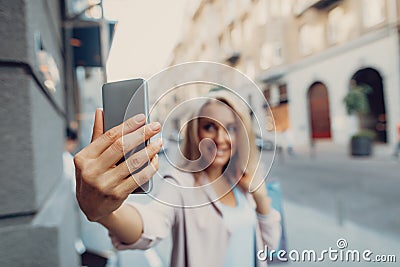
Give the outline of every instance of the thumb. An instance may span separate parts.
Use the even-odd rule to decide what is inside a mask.
[[[102,109],[97,108],[95,114],[95,116],[93,130],[91,142],[92,142],[104,133],[104,114]]]

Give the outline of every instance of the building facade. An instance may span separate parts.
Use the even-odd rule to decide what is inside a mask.
[[[64,172],[63,157],[66,127],[84,123],[79,114],[86,111],[80,104],[80,92],[88,88],[79,88],[76,66],[89,66],[104,69],[105,58],[103,45],[109,45],[101,39],[109,37],[108,32],[101,33],[106,21],[101,18],[101,1],[77,1],[73,0],[57,1],[38,0],[34,1],[14,0],[0,0],[1,39],[0,52],[0,116],[2,125],[0,129],[0,144],[1,148],[0,159],[0,266],[81,266],[81,257],[76,245],[79,238],[78,209],[73,188],[73,177],[66,177]],[[92,36],[83,42],[80,36]],[[91,12],[96,13],[97,19],[89,16]],[[98,75],[97,79],[102,81],[102,75]],[[100,53],[85,53],[92,50]]]
[[[206,60],[220,62],[235,67],[254,80],[262,91],[270,106],[274,118],[275,128],[271,124],[270,112],[264,106],[264,112],[260,111],[261,115],[266,117],[265,130],[277,129],[278,142],[285,143],[291,142],[295,145],[307,145],[319,140],[329,140],[338,144],[347,144],[350,136],[358,130],[357,117],[347,115],[343,100],[352,83],[369,85],[373,91],[368,97],[371,111],[362,117],[362,125],[376,132],[378,143],[394,146],[397,139],[396,126],[400,118],[399,41],[398,25],[399,21],[400,0],[379,0],[375,1],[355,0],[249,0],[226,1],[220,0],[208,1],[204,0],[187,10],[188,22],[182,40],[176,45],[171,65],[193,60]],[[285,133],[290,133],[290,142]],[[255,98],[249,95],[249,101]]]
[[[0,266],[79,266],[79,256],[74,247],[77,236],[76,213],[70,182],[63,178],[63,166],[62,155],[64,148],[64,133],[67,117],[63,85],[65,81],[64,68],[61,7],[60,1],[0,1],[1,17],[1,31],[0,35],[2,39],[0,52],[1,68],[0,114],[2,123],[0,143],[2,148],[0,159],[1,176],[0,189],[0,196],[2,200],[0,204]]]

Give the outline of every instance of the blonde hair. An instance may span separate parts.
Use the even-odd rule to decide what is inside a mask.
[[[186,125],[184,131],[184,138],[181,147],[183,156],[188,160],[192,161],[196,160],[200,157],[198,129],[199,126],[198,119],[203,108],[214,100],[221,101],[216,103],[226,104],[232,111],[237,119],[241,120],[236,122],[244,127],[238,127],[237,138],[237,147],[235,155],[231,158],[228,171],[235,172],[230,174],[236,174],[237,171],[253,177],[257,171],[259,159],[259,153],[255,144],[255,137],[250,114],[250,110],[243,100],[233,93],[225,89],[214,90],[209,91],[206,101],[195,112],[191,118],[193,118]]]

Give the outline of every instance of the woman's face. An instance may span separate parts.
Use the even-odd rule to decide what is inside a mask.
[[[237,142],[237,122],[236,117],[231,108],[224,104],[219,102],[211,102],[202,108],[200,115],[199,121],[198,135],[200,140],[207,138],[211,139],[215,144],[215,146],[207,146],[203,153],[204,159],[208,162],[212,162],[210,166],[215,167],[223,167],[236,152]]]

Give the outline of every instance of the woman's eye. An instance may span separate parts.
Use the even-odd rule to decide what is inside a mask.
[[[237,131],[237,127],[235,126],[228,126],[227,129],[228,132],[235,133]]]
[[[207,131],[211,131],[215,129],[215,126],[212,124],[207,124],[203,126],[203,129]]]

